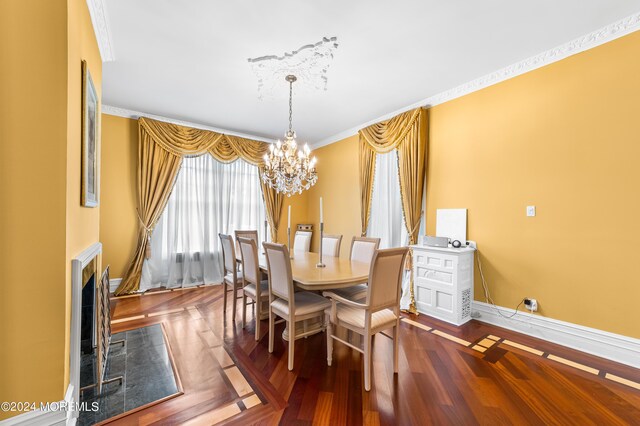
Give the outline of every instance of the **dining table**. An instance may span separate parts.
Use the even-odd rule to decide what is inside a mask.
[[[322,291],[345,288],[368,282],[370,263],[332,256],[323,256],[322,261],[324,267],[317,266],[320,260],[319,254],[312,252],[291,252],[291,259],[292,277],[295,287],[308,291]],[[324,330],[324,322],[309,320],[296,326],[310,331],[316,328],[318,332]],[[267,275],[268,267],[265,253],[259,252],[258,261],[260,269]],[[285,327],[283,338],[288,341],[288,331]],[[236,257],[238,262],[242,262],[239,252]]]

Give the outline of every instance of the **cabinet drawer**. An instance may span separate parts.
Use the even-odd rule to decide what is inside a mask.
[[[456,256],[448,255],[443,253],[421,252],[414,252],[414,263],[417,265],[436,269],[451,270],[455,269],[457,265],[458,258]]]
[[[447,271],[440,270],[422,266],[418,265],[414,265],[414,280],[426,280],[443,285],[450,286],[455,282],[455,270]]]

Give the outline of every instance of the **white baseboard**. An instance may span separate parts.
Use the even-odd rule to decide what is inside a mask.
[[[46,411],[38,409],[23,413],[2,421],[0,421],[0,426],[54,426],[59,426],[63,425],[72,426],[76,425],[77,416],[77,412],[65,408],[77,405],[73,399],[73,385],[70,384],[63,400],[55,404],[60,408],[55,411]]]
[[[120,284],[122,280],[122,278],[115,278],[109,280],[110,293],[113,294],[117,288]]]
[[[495,307],[484,302],[474,301],[472,305],[472,311],[478,311],[481,316],[477,320],[525,334],[597,356],[631,366],[640,369],[640,339],[633,338],[604,331],[525,312],[519,312],[514,318],[508,319],[501,316],[495,311],[498,310],[507,316],[512,315],[516,310],[503,307]]]

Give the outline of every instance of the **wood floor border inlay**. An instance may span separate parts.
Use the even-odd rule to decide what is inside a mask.
[[[598,376],[601,372],[599,369],[574,361],[552,354],[547,354],[543,351],[533,348],[529,346],[490,334],[479,339],[476,344],[470,343],[465,340],[431,327],[422,324],[405,317],[402,317],[401,321],[458,344],[472,349],[483,354],[500,344],[504,344],[507,348],[512,347],[549,360],[560,363],[566,366],[588,373]],[[626,386],[640,390],[640,383],[607,372],[603,372],[603,377],[607,379]]]

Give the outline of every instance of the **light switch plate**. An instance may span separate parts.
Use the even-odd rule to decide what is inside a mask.
[[[534,206],[527,206],[526,209],[526,213],[527,217],[535,217],[536,215],[536,207]]]

